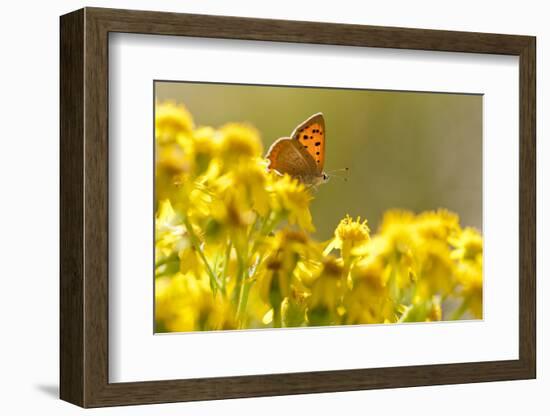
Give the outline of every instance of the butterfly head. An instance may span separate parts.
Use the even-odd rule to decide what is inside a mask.
[[[316,188],[317,187],[328,182],[330,178],[328,174],[324,172],[323,172],[319,175],[301,178],[302,182],[306,183],[307,184]]]

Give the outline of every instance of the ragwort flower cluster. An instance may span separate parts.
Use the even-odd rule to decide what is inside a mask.
[[[314,241],[309,233],[315,230],[309,207],[313,197],[310,189],[296,179],[268,171],[258,130],[246,124],[230,123],[217,129],[195,126],[191,115],[184,106],[167,102],[157,104],[155,126],[156,141],[155,300],[156,332],[165,332],[431,321],[482,317],[482,237],[474,228],[460,228],[458,216],[445,210],[416,214],[406,211],[387,211],[379,230],[373,236],[366,220],[347,216],[336,226],[333,238],[325,242]]]

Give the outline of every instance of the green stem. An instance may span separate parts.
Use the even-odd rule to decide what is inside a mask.
[[[241,257],[237,251],[239,258],[239,270],[237,284],[235,291],[237,295],[236,301],[237,305],[236,315],[240,325],[244,324],[243,320],[245,316],[249,293],[253,280],[250,275],[248,264],[249,260],[256,252],[259,242],[259,238],[253,238],[253,236],[257,223],[255,223],[247,235],[248,240],[246,244],[246,253]],[[282,216],[272,211],[268,216],[266,216],[260,227],[259,231],[260,235],[266,236],[273,231],[273,230],[282,219]],[[254,269],[256,271],[262,259],[261,256]],[[252,247],[250,247],[250,241],[253,241]]]
[[[224,267],[222,272],[221,281],[221,290],[224,296],[226,295],[226,282],[228,275],[228,270],[229,266],[232,247],[232,243],[231,240],[228,240],[227,245],[226,254],[225,252]]]
[[[243,259],[239,259],[239,270],[235,289],[233,297],[234,301],[236,304],[236,318],[239,323],[239,327],[241,327],[241,321],[242,315],[246,306],[247,296],[245,297],[246,275],[248,274],[246,270],[246,265]]]
[[[208,275],[209,275],[210,283],[212,289],[214,293],[219,287],[216,277],[203,251],[201,250],[198,237],[197,237],[187,216],[186,216],[184,220],[185,225],[187,229],[193,249],[198,253],[204,264]]]
[[[237,308],[237,316],[239,323],[239,327],[242,328],[245,324],[244,320],[246,307],[249,293],[251,285],[251,282],[247,280],[241,285],[240,289],[239,300]]]
[[[249,233],[247,233],[246,251],[241,262],[239,277],[237,284],[237,291],[238,295],[237,306],[237,319],[240,325],[244,324],[243,321],[246,309],[250,287],[252,283],[249,269],[249,261],[255,250],[256,252],[258,239],[253,238],[254,228],[255,230],[255,223],[251,228]],[[250,249],[250,240],[255,241]]]
[[[465,299],[462,303],[454,312],[451,317],[451,320],[459,320],[463,315],[465,313],[469,306],[469,299]]]
[[[165,258],[156,262],[155,267],[157,268],[163,265],[171,262],[177,259],[179,257],[175,254],[170,254],[172,255],[168,256]]]
[[[285,215],[272,211],[268,217],[266,217],[266,221],[262,224],[261,230],[261,234],[265,236],[272,232],[279,222],[283,219]]]

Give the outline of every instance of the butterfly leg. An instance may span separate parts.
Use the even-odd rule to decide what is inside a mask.
[[[312,184],[307,187],[315,193],[319,192],[318,191],[318,185],[314,184]]]

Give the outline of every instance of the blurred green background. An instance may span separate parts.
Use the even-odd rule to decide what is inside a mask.
[[[459,214],[462,226],[473,226],[482,230],[482,95],[412,92],[217,84],[156,81],[155,86],[156,101],[172,100],[185,105],[193,115],[196,125],[208,125],[218,127],[229,122],[244,122],[252,124],[260,131],[265,151],[273,141],[280,137],[289,136],[295,126],[314,113],[323,112],[325,118],[327,147],[325,171],[348,167],[347,182],[334,177],[326,184],[320,186],[311,205],[317,239],[328,239],[341,218],[348,214],[367,218],[371,229],[375,231],[384,211],[393,208],[402,208],[416,211],[446,208]]]

